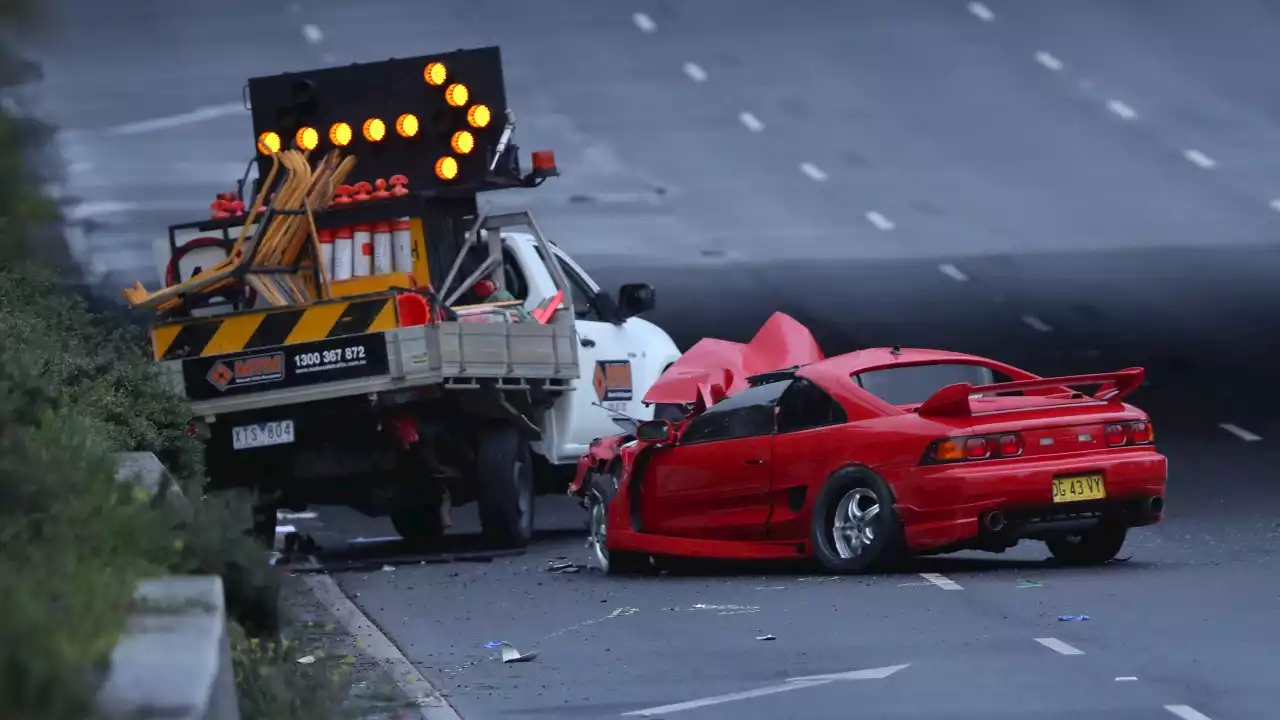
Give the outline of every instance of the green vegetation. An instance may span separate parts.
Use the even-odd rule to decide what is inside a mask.
[[[111,652],[134,604],[133,592],[138,579],[172,573],[214,573],[223,576],[233,628],[235,665],[244,719],[329,718],[345,692],[345,674],[329,663],[301,664],[279,640],[279,575],[267,565],[264,551],[249,537],[250,513],[246,498],[202,496],[203,473],[200,444],[183,432],[189,417],[182,401],[161,388],[153,379],[141,331],[93,312],[37,262],[31,248],[57,217],[50,202],[29,189],[39,187],[24,157],[47,133],[28,121],[0,114],[0,718],[86,719]],[[113,453],[131,450],[154,451],[174,472],[190,502],[182,511],[116,481]],[[20,0],[0,0],[0,22],[10,24],[19,16],[30,19]],[[0,84],[13,76],[14,57],[0,48]]]

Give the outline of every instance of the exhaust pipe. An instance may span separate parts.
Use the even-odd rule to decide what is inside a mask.
[[[1162,513],[1164,508],[1164,499],[1160,496],[1154,496],[1145,500],[1144,508],[1148,514],[1153,516]]]
[[[983,526],[989,531],[993,533],[997,533],[1004,529],[1006,522],[1003,512],[997,510],[989,513],[983,518]]]

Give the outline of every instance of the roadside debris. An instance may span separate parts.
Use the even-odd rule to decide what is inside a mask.
[[[1044,587],[1042,583],[1036,581],[1024,580],[1019,581],[1018,589],[1024,589],[1037,588]]]
[[[534,651],[527,653],[520,653],[514,646],[504,641],[491,641],[485,643],[485,647],[489,649],[501,648],[501,658],[503,663],[529,662],[538,656],[538,652]]]
[[[579,572],[587,567],[586,565],[575,563],[563,558],[556,558],[548,561],[548,566],[545,571],[560,574],[570,574]]]
[[[297,659],[297,663],[302,664],[311,664],[315,663],[316,659],[313,655],[307,655]]]
[[[1091,620],[1089,615],[1080,614],[1082,615],[1062,615],[1058,617],[1058,621],[1069,622],[1078,622]]]
[[[755,637],[757,641],[772,641],[777,639],[775,635],[769,634],[764,635]]]

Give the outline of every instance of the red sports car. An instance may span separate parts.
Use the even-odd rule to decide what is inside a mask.
[[[1152,424],[1145,413],[1121,400],[1143,380],[1142,368],[1048,379],[987,358],[936,350],[877,347],[824,359],[806,328],[777,313],[750,344],[703,340],[672,366],[645,396],[647,402],[682,403],[691,409],[685,419],[640,422],[631,433],[597,440],[579,462],[579,473],[570,489],[591,512],[591,540],[602,568],[611,573],[641,570],[652,556],[740,559],[815,558],[832,573],[856,573],[883,566],[910,554],[934,554],[973,549],[1001,552],[1025,539],[1044,540],[1053,556],[1072,564],[1102,563],[1116,557],[1130,528],[1161,521],[1168,462],[1155,448]]]

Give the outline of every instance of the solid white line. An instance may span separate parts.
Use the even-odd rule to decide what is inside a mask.
[[[1034,57],[1037,62],[1049,69],[1055,71],[1060,71],[1063,67],[1063,62],[1048,52],[1042,51],[1038,51]]]
[[[726,703],[730,702],[775,694],[826,684],[831,681],[798,681],[746,691],[717,696],[623,713],[624,716],[645,716],[662,715]]]
[[[417,704],[420,715],[425,720],[462,720],[460,716],[433,685],[426,680],[391,641],[346,597],[333,579],[328,574],[309,574],[304,577],[317,599],[329,609],[356,639],[357,645],[380,662],[402,691]]]
[[[878,229],[882,231],[892,231],[896,227],[894,223],[881,213],[875,211],[871,211],[866,213],[867,220]]]
[[[304,37],[309,44],[318,44],[324,40],[324,34],[317,25],[308,23],[302,26],[301,30]]]
[[[1035,315],[1024,315],[1021,319],[1026,324],[1037,331],[1045,333],[1052,332],[1053,328]]]
[[[186,113],[156,118],[123,124],[107,129],[107,133],[117,135],[127,135],[140,134],[202,122],[228,116],[248,113],[242,102],[236,102],[219,105],[202,107]]]
[[[1209,717],[1187,705],[1165,705],[1165,709],[1176,716],[1185,720],[1212,720]]]
[[[1269,205],[1274,211],[1280,212],[1280,198],[1270,200]]]
[[[1055,638],[1034,638],[1035,641],[1050,649],[1063,655],[1083,655],[1084,652],[1062,641]]]
[[[920,573],[920,576],[929,582],[945,590],[963,590],[962,586],[941,574],[935,573]]]
[[[995,18],[995,14],[984,4],[980,2],[970,2],[968,8],[971,13],[980,19],[987,22],[992,22]]]
[[[1231,423],[1220,423],[1219,427],[1247,442],[1254,442],[1262,440],[1262,437],[1236,425]]]
[[[1123,102],[1118,100],[1112,100],[1108,102],[1107,106],[1110,111],[1124,119],[1129,120],[1136,118],[1137,113],[1129,106]]]
[[[800,170],[811,179],[818,182],[825,181],[828,177],[826,173],[812,163],[808,162],[800,163]]]
[[[655,22],[645,13],[635,13],[632,17],[634,23],[642,32],[651,33],[655,31],[657,27]]]
[[[950,263],[939,265],[938,268],[941,272],[954,280],[958,282],[965,282],[969,280],[968,276],[962,271],[954,265]]]
[[[708,76],[705,70],[697,64],[692,62],[688,62],[684,64],[683,69],[686,75],[695,82],[705,82]]]
[[[1191,162],[1202,168],[1208,169],[1212,168],[1217,164],[1214,160],[1199,150],[1189,149],[1184,152],[1184,157]]]
[[[762,121],[761,121],[753,114],[749,112],[742,112],[739,116],[740,122],[748,129],[753,132],[761,132],[765,127]]]

